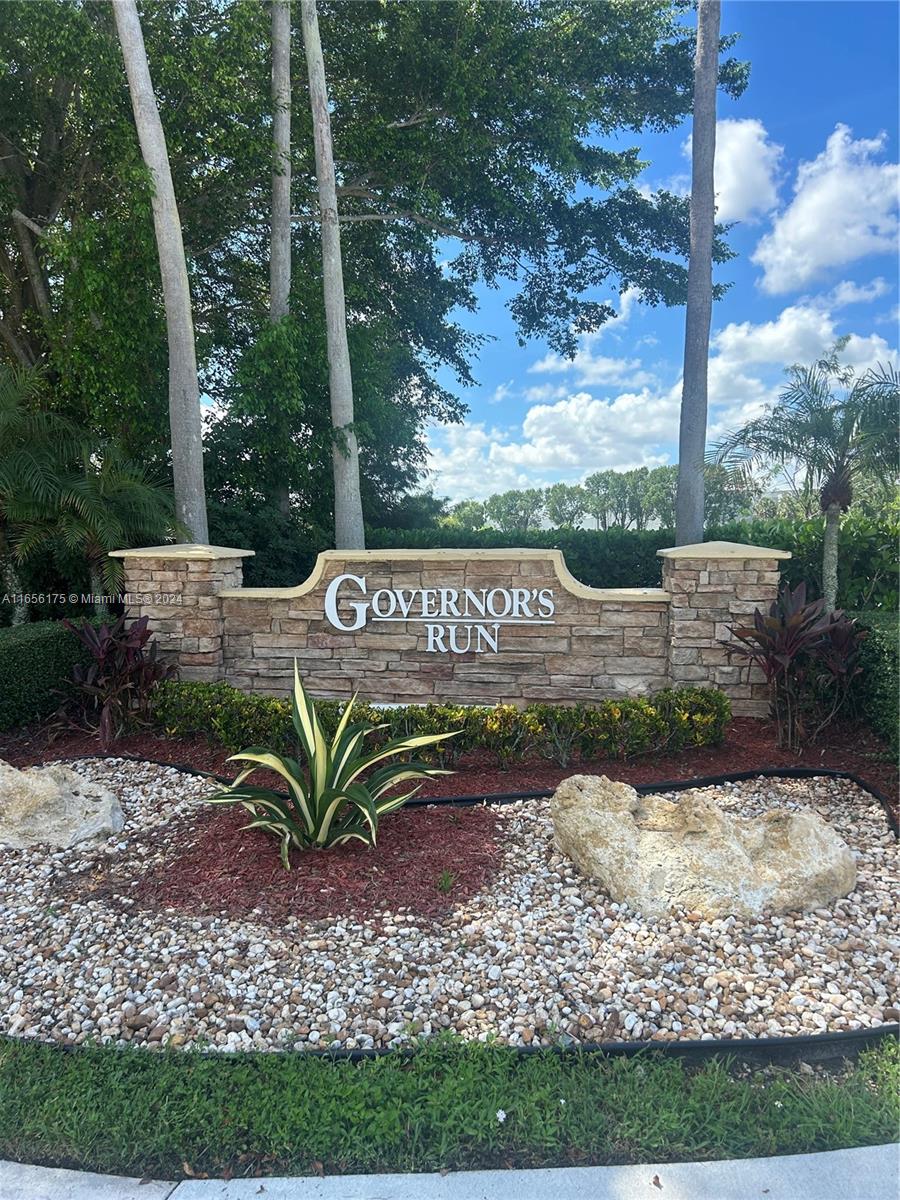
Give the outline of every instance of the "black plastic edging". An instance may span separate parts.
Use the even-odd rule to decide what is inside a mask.
[[[854,773],[825,767],[780,767],[757,769],[731,773],[633,785],[638,795],[716,786],[760,778],[810,778],[823,777],[847,780],[873,796],[883,807],[889,828],[896,836],[900,836],[896,812],[890,800],[879,790]],[[448,804],[458,807],[468,807],[485,804],[504,805],[524,800],[545,799],[553,796],[555,788],[522,792],[484,793],[459,796],[416,796],[406,802],[405,808]],[[96,759],[117,759],[129,762],[148,763],[155,766],[171,769],[197,777],[207,778],[226,786],[233,784],[233,779],[184,764],[162,761],[131,754],[98,754],[70,756],[57,761],[90,761]],[[585,773],[573,769],[572,774]],[[276,793],[286,797],[288,793]]]
[[[631,1057],[644,1052],[693,1061],[721,1056],[774,1064],[787,1063],[801,1059],[819,1061],[853,1057],[865,1049],[900,1038],[900,1022],[865,1029],[786,1037],[663,1041],[639,1041],[600,1043],[575,1042],[547,1047],[530,1045],[512,1047],[520,1057],[549,1052],[557,1055],[594,1054],[603,1057]],[[763,778],[810,778],[821,777],[846,779],[872,795],[882,805],[890,828],[897,835],[897,823],[889,799],[854,773],[825,768],[767,768],[721,775],[634,785],[639,794],[684,790]],[[524,800],[550,798],[554,790],[478,795],[459,797],[415,797],[407,806],[450,804],[458,808],[491,803],[502,805]],[[391,1055],[410,1057],[416,1053],[414,1046],[330,1050],[326,1048],[301,1051],[297,1054],[343,1061],[359,1062]],[[64,761],[88,761],[96,758],[147,763],[229,785],[232,780],[188,766],[149,759],[133,754],[99,754],[73,756]],[[83,1048],[77,1045],[44,1042],[37,1038],[19,1038],[0,1034],[0,1042],[53,1045],[58,1051],[77,1052]],[[225,1061],[262,1052],[248,1051],[219,1056]]]

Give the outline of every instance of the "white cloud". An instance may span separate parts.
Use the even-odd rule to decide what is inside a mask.
[[[528,368],[529,373],[572,373],[577,384],[583,386],[591,385],[628,383],[633,386],[639,386],[652,381],[652,376],[643,369],[639,358],[621,358],[594,354],[589,344],[584,344],[572,360],[551,352]]]
[[[775,216],[772,230],[760,240],[752,259],[763,268],[762,288],[772,295],[799,289],[832,269],[873,254],[894,252],[897,242],[898,165],[878,160],[887,141],[884,134],[874,138],[854,140],[849,127],[839,124],[826,143],[825,150],[810,162],[801,163],[796,176],[793,198],[787,207]]]
[[[571,374],[576,386],[617,385],[640,387],[655,382],[655,377],[644,369],[639,358],[625,358],[596,353],[595,348],[602,338],[611,332],[617,337],[628,323],[640,298],[639,289],[629,287],[619,296],[619,312],[598,330],[582,336],[579,340],[579,349],[572,359],[550,352],[530,366],[528,372],[534,374]],[[534,400],[549,398],[551,393],[547,389],[531,388],[525,394],[527,399]]]
[[[860,303],[869,303],[887,294],[891,289],[890,285],[883,277],[877,277],[867,284],[859,285],[851,281],[841,281],[824,296],[821,302],[823,306],[833,310]]]
[[[816,358],[834,341],[837,335],[833,320],[827,311],[811,305],[794,305],[784,309],[775,320],[755,324],[748,321],[729,324],[714,334],[711,340],[711,348],[734,368],[750,364],[769,364],[783,366]]]
[[[715,165],[716,218],[721,221],[750,220],[770,211],[777,205],[779,167],[784,148],[771,141],[761,120],[727,118],[717,122]],[[691,155],[691,138],[681,148],[689,160]],[[683,179],[678,175],[674,183]]]
[[[512,394],[514,381],[511,379],[496,386],[492,395],[488,401],[489,404],[497,404],[501,402]]]
[[[680,373],[670,364],[656,363],[654,373],[638,357],[619,359],[593,354],[588,348],[572,363],[550,355],[530,370],[556,377],[521,392],[530,405],[518,425],[502,428],[478,423],[434,429],[429,437],[435,490],[454,499],[479,498],[510,488],[545,486],[558,481],[577,482],[596,469],[655,466],[676,459],[681,391]],[[845,331],[825,304],[830,297],[849,304],[881,292],[879,280],[861,287],[845,283],[822,297],[787,306],[772,321],[730,323],[713,333],[709,366],[709,442],[759,414],[777,398],[785,382],[784,369],[791,364],[815,362]],[[898,354],[881,335],[852,334],[840,357],[860,372],[880,361],[898,364]],[[595,382],[580,382],[593,373]]]

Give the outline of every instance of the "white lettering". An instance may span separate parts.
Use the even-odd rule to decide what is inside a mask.
[[[517,588],[512,590],[512,607],[511,616],[518,617],[531,618],[533,615],[529,607],[529,597],[531,593],[529,589]]]
[[[450,616],[461,617],[457,602],[459,593],[456,589],[439,588],[440,602],[440,615],[443,617]]]
[[[355,610],[356,615],[352,624],[347,624],[341,621],[338,612],[337,602],[339,589],[344,581],[350,581],[355,584],[364,595],[366,590],[366,581],[364,577],[360,577],[350,574],[345,574],[336,577],[327,587],[325,599],[325,613],[329,622],[336,628],[348,631],[354,631],[365,626],[368,607],[367,603],[353,602],[349,606]]]
[[[470,616],[470,607],[474,607],[478,614],[482,616],[486,616],[486,609],[485,604],[486,590],[482,588],[480,598],[470,589],[464,589],[464,601],[465,609],[464,616]]]
[[[490,591],[487,596],[487,607],[491,615],[497,617],[505,617],[510,611],[512,603],[512,598],[509,592],[505,589],[495,588]],[[503,602],[503,607],[502,611],[498,612],[495,606],[495,597],[499,596]]]
[[[407,589],[381,587],[368,596],[366,578],[347,573],[338,576],[327,585],[324,604],[326,620],[336,629],[351,632],[364,628],[369,620],[391,622],[420,622],[426,625],[426,651],[430,653],[499,653],[499,629],[506,624],[552,624],[556,608],[552,589],[506,588],[457,589],[445,587]],[[449,618],[468,620],[466,624],[439,624]]]
[[[447,649],[444,643],[445,627],[437,624],[427,624],[426,629],[427,641],[426,648],[426,652],[437,652],[446,653]]]
[[[386,589],[381,589],[373,594],[371,602],[372,611],[374,615],[380,618],[388,618],[393,615],[397,607],[397,596],[396,592]],[[382,598],[386,598],[389,603],[384,606]]]
[[[472,625],[464,625],[466,636],[465,645],[462,645],[460,640],[457,636],[459,626],[452,624],[447,626],[449,637],[450,651],[454,653],[464,653],[470,650]]]
[[[484,643],[494,653],[498,653],[499,630],[500,626],[497,622],[492,625],[493,630],[493,634],[490,633],[488,625],[475,625],[476,635],[476,653],[482,653],[484,649]]]

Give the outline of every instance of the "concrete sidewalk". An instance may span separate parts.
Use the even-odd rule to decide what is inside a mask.
[[[219,1180],[154,1182],[0,1162],[0,1200],[252,1200],[510,1200],[679,1200],[899,1200],[900,1147],[891,1145],[805,1155],[701,1163],[657,1164],[516,1171],[482,1171],[441,1174],[415,1174],[251,1179],[227,1182]]]

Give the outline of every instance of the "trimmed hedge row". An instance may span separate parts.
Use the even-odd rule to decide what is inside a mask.
[[[0,629],[0,731],[40,720],[55,711],[61,705],[58,691],[70,677],[75,664],[86,663],[89,655],[74,634],[58,621],[43,621]]]
[[[869,633],[861,645],[859,662],[863,669],[854,686],[853,697],[855,711],[878,735],[886,740],[895,753],[900,752],[900,713],[898,709],[898,696],[900,692],[900,621],[896,612],[865,611],[852,614]]]
[[[662,570],[656,551],[676,544],[672,530],[628,530],[550,529],[511,534],[489,529],[468,532],[446,526],[415,530],[378,529],[367,532],[367,545],[374,548],[453,548],[486,549],[510,547],[562,549],[570,572],[581,582],[596,587],[658,587]],[[843,522],[840,539],[839,576],[839,602],[843,608],[896,608],[898,597],[897,528],[852,515]],[[811,600],[821,595],[823,520],[802,522],[754,519],[706,529],[704,539],[740,542],[791,551],[792,559],[780,563],[783,578],[793,586],[804,581]],[[291,585],[299,580],[283,580]]]
[[[368,528],[367,546],[386,549],[452,548],[489,549],[514,547],[562,549],[572,575],[588,585],[604,587],[659,586],[661,571],[657,550],[675,544],[672,530],[578,529],[544,529],[508,534],[492,529],[472,531],[438,525],[414,530]],[[240,546],[257,551],[255,557],[244,560],[245,586],[292,586],[306,578],[314,565],[317,551],[331,546],[327,533],[307,530],[295,519],[268,508],[250,513],[230,506],[210,505],[211,538],[216,544]],[[852,512],[842,522],[839,564],[839,602],[844,609],[896,608],[898,594],[897,529],[887,521],[877,522]],[[793,586],[803,580],[812,599],[821,593],[823,522],[820,518],[804,522],[754,519],[706,529],[705,540],[729,540],[789,550],[793,558],[782,564],[783,576]]]
[[[716,745],[722,741],[731,713],[727,696],[713,689],[684,688],[663,690],[652,697],[599,700],[596,705],[562,706],[536,703],[521,710],[503,703],[492,707],[431,704],[378,708],[360,702],[357,707],[358,719],[379,727],[376,739],[385,740],[412,735],[460,730],[460,735],[434,749],[434,758],[450,766],[465,752],[479,749],[488,751],[503,769],[533,753],[565,766],[575,759],[618,758],[649,752],[673,752],[692,746]],[[246,694],[224,683],[168,682],[161,687],[154,704],[153,723],[170,737],[207,736],[233,753],[257,745],[292,754],[296,742],[288,700]],[[333,733],[345,705],[340,701],[319,700],[315,704],[327,736]]]

